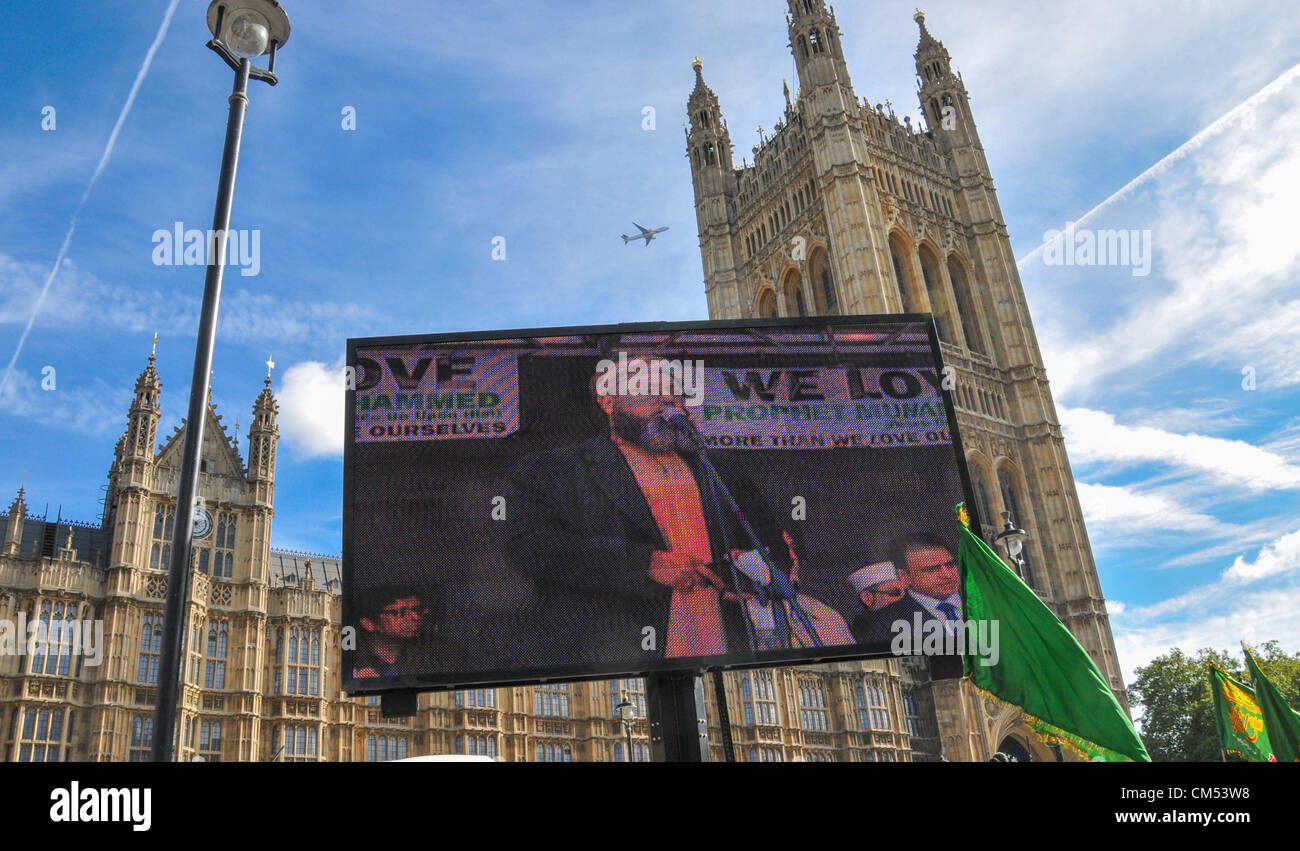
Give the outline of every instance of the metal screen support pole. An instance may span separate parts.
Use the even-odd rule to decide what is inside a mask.
[[[705,762],[710,761],[706,705],[703,682],[693,671],[654,673],[646,677],[647,709],[650,732],[652,760],[656,762]]]
[[[736,762],[724,678],[721,669],[714,668],[711,672],[721,731],[721,738],[725,762]]]

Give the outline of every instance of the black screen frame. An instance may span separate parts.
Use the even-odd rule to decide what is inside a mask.
[[[348,695],[380,695],[392,692],[439,692],[466,688],[522,686],[648,676],[662,672],[754,669],[899,657],[887,652],[862,653],[859,644],[832,647],[766,652],[761,660],[732,660],[702,665],[695,656],[680,659],[654,658],[654,664],[633,668],[605,665],[577,665],[562,669],[550,669],[545,677],[517,670],[483,671],[463,677],[405,675],[357,680],[352,677],[352,650],[342,651],[341,688]],[[347,339],[345,362],[355,376],[358,350],[424,344],[475,343],[509,339],[657,333],[851,326],[864,327],[911,323],[925,325],[937,375],[946,375],[935,321],[931,314],[901,313],[897,314],[730,320],[671,321],[391,336]],[[344,626],[355,625],[355,601],[353,597],[353,555],[355,432],[355,380],[345,388],[342,571],[342,622]],[[943,401],[963,497],[972,529],[982,529],[958,424],[950,382],[945,379],[937,390]]]

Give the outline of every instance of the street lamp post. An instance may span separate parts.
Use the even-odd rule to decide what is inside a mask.
[[[994,537],[994,541],[1004,543],[1009,558],[1016,567],[1017,573],[1021,579],[1027,581],[1024,572],[1024,560],[1022,556],[1024,541],[1027,536],[1027,532],[1020,528],[1016,527],[1012,521],[1010,511],[1005,509],[1002,513],[1004,521],[1004,529]]]
[[[628,762],[633,762],[632,739],[632,727],[636,719],[635,707],[632,703],[625,699],[615,707],[620,717],[625,729],[627,744],[627,748]]]
[[[175,737],[175,719],[181,682],[183,627],[189,595],[192,530],[209,384],[232,203],[250,77],[275,86],[274,64],[276,52],[289,37],[289,18],[276,0],[214,0],[207,10],[207,24],[214,37],[206,45],[223,58],[235,72],[211,237],[184,441],[167,594],[152,753],[153,762],[171,762]],[[267,69],[253,67],[250,61],[269,53]]]

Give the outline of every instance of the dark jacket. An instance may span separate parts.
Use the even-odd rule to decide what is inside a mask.
[[[630,467],[610,438],[603,435],[581,443],[523,457],[510,474],[507,487],[506,551],[517,572],[534,581],[537,605],[527,618],[537,633],[528,640],[544,666],[638,661],[663,656],[672,590],[649,578],[651,552],[666,549],[665,540]],[[776,564],[788,574],[791,564],[780,526],[764,499],[744,472],[721,457],[709,459]],[[733,514],[712,511],[705,487],[700,488],[715,563],[731,548],[748,549],[752,547]],[[729,651],[747,652],[749,647],[738,604],[722,603]],[[642,650],[644,627],[655,628],[655,650]],[[687,459],[699,485],[703,477],[695,459]],[[714,568],[730,586],[730,569]]]
[[[900,619],[906,622],[910,631],[913,626],[913,615],[920,612],[922,623],[932,619],[932,615],[908,593],[899,600],[873,612],[864,611],[855,618],[851,627],[853,633],[859,644],[870,646],[888,645],[894,640],[895,634],[891,626]]]
[[[901,620],[907,623],[909,632],[914,632],[914,615],[919,613],[922,625],[935,619],[925,608],[908,593],[901,599],[875,612],[862,612],[853,621],[851,629],[858,642],[865,647],[889,649],[896,635],[892,627],[895,622]],[[944,679],[960,677],[963,672],[961,655],[929,657],[931,678]],[[905,655],[911,655],[913,647],[905,647]],[[915,640],[922,641],[924,636],[916,636]]]

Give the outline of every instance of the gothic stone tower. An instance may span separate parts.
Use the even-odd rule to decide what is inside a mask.
[[[211,401],[205,408],[204,438],[201,453],[199,493],[202,503],[197,522],[179,724],[181,758],[257,759],[262,742],[260,718],[268,624],[268,567],[273,506],[275,407],[268,379],[252,410],[247,468]],[[96,676],[88,759],[140,759],[145,755],[152,724],[149,708],[155,699],[162,622],[161,609],[149,605],[165,597],[185,426],[178,427],[157,450],[161,384],[152,355],[148,367],[139,377],[125,435],[119,443],[110,472],[103,525],[109,540],[103,613],[109,643],[130,651],[113,654]]]
[[[918,9],[920,40],[914,55],[924,127],[857,96],[851,81],[834,12],[821,0],[788,0],[789,45],[797,67],[799,92],[792,102],[787,84],[785,112],[738,168],[734,163],[730,135],[716,95],[704,81],[701,61],[694,61],[695,85],[688,101],[687,153],[692,174],[709,314],[716,319],[814,315],[921,312],[934,314],[946,363],[955,368],[957,416],[986,539],[998,531],[1003,510],[1027,532],[1025,578],[1088,651],[1126,708],[1126,699],[1107,614],[1058,420],[1007,231],[964,84],[943,44],[930,34]],[[982,701],[955,681],[931,685],[943,753],[948,759],[987,759],[1009,735],[1038,758],[1046,753],[1016,720],[1015,713]]]

